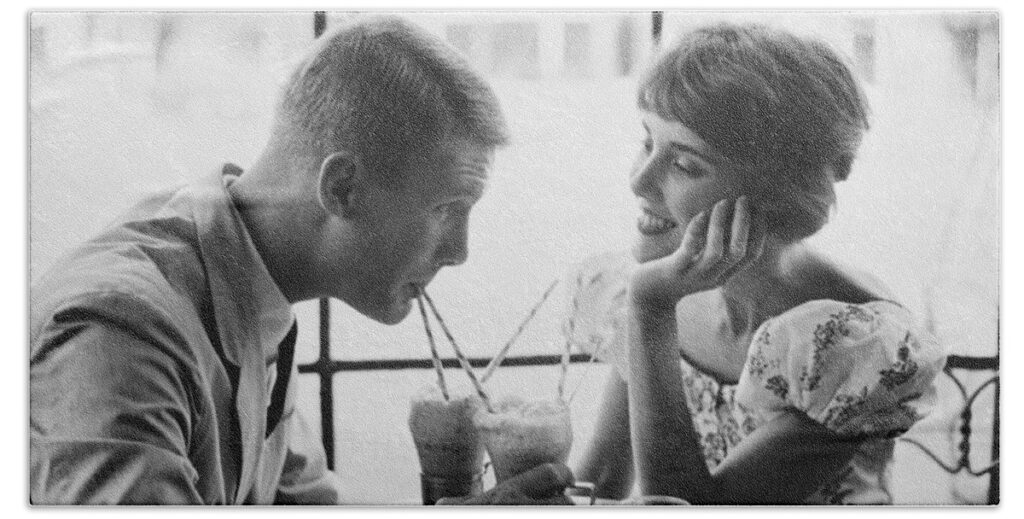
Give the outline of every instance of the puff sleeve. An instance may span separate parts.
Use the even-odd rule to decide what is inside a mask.
[[[595,356],[599,361],[609,363],[615,367],[624,378],[628,376],[626,353],[626,295],[630,271],[633,265],[632,258],[625,252],[614,252],[590,257],[573,269],[564,281],[568,295],[562,323],[562,333],[566,340],[578,350]]]
[[[858,305],[820,299],[806,303],[764,323],[755,333],[737,390],[736,400],[747,408],[761,412],[767,420],[787,409],[797,409],[839,435],[889,438],[901,435],[929,412],[936,398],[934,380],[945,361],[945,354],[933,338],[916,330],[910,312],[895,303],[879,301]]]

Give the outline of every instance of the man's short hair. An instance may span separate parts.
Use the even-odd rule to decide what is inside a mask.
[[[447,138],[465,138],[492,149],[508,142],[507,131],[496,95],[456,51],[437,38],[401,19],[393,17],[375,17],[344,26],[321,37],[315,47],[296,69],[285,86],[277,112],[275,139],[286,139],[292,152],[300,154],[317,166],[328,155],[341,149],[354,151],[380,181],[398,181],[414,160],[422,160]]]

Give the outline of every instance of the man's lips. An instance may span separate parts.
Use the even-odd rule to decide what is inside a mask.
[[[432,280],[436,275],[436,271],[435,273],[423,279],[416,281],[412,281],[405,284],[415,297],[419,295],[421,291],[424,291],[427,286]]]

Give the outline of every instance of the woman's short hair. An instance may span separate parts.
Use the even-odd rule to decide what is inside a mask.
[[[497,98],[490,88],[458,53],[437,38],[397,17],[374,17],[344,26],[321,37],[315,47],[299,65],[285,85],[277,111],[276,138],[286,140],[296,153],[308,156],[317,166],[328,154],[344,149],[357,152],[368,168],[372,168],[382,181],[401,181],[401,174],[446,139],[457,137],[470,139],[485,147],[496,147],[507,143],[507,130]]]
[[[667,120],[675,120],[688,127],[728,159],[741,175],[757,210],[766,220],[771,232],[786,241],[802,239],[815,233],[824,225],[835,202],[834,182],[846,178],[868,122],[867,102],[855,78],[838,54],[823,42],[760,25],[723,23],[704,27],[689,33],[659,57],[640,85],[638,106]]]

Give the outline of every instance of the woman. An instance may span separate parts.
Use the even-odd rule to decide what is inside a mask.
[[[924,415],[934,398],[933,380],[945,359],[934,341],[914,329],[914,318],[873,280],[832,263],[801,243],[824,225],[835,200],[833,184],[846,178],[867,123],[867,104],[850,71],[827,45],[762,26],[723,24],[696,30],[662,56],[641,83],[639,101],[646,138],[630,179],[642,211],[633,253],[636,264],[618,272],[623,291],[613,290],[615,276],[588,274],[574,306],[586,313],[588,297],[620,300],[600,322],[620,322],[620,347],[610,347],[615,366],[606,385],[597,432],[576,472],[578,479],[597,482],[599,496],[625,498],[636,479],[642,494],[675,496],[693,503],[891,503],[885,472],[897,437]]]

